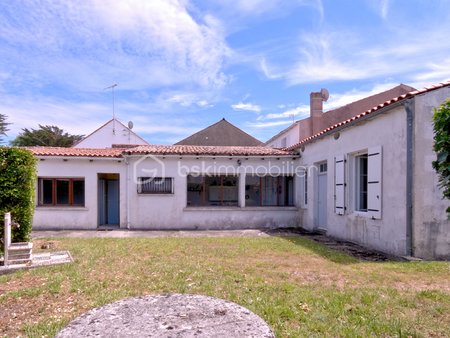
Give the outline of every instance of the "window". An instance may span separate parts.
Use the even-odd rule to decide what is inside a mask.
[[[84,178],[38,178],[38,206],[84,206],[85,202],[85,185]]]
[[[238,177],[231,175],[199,175],[201,176],[188,175],[187,180],[187,206],[238,206]]]
[[[283,148],[287,147],[287,137],[283,137],[285,138],[282,138],[281,143],[281,148]]]
[[[357,156],[355,158],[355,167],[356,171],[355,175],[356,181],[356,191],[355,195],[356,199],[356,211],[362,211],[366,212],[368,208],[368,158],[367,154],[363,155]]]
[[[138,184],[137,188],[139,194],[173,194],[173,178],[151,177],[138,177]]]
[[[294,183],[293,176],[268,176],[260,177],[258,176],[246,175],[245,196],[245,206],[294,206]]]
[[[327,164],[325,161],[324,163],[320,163],[319,166],[319,173],[326,173],[327,171]]]

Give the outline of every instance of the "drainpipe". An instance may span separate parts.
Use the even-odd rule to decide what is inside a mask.
[[[407,140],[406,159],[406,255],[412,257],[414,256],[413,241],[413,185],[414,181],[413,174],[413,156],[414,144],[413,140],[414,132],[414,128],[415,102],[413,97],[405,101],[404,106],[406,111],[407,129],[406,136]]]
[[[130,174],[129,165],[129,157],[125,156],[126,172],[126,180],[125,185],[126,185],[125,189],[126,193],[126,226],[129,231],[130,228],[130,214],[129,191],[129,183],[130,179],[129,174]]]

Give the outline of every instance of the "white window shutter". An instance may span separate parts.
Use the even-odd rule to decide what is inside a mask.
[[[368,193],[367,197],[368,201],[368,214],[374,219],[381,219],[382,209],[382,150],[381,145],[377,147],[369,148],[368,151]]]
[[[344,215],[345,211],[345,158],[343,154],[339,156],[335,157],[335,213],[339,215]]]

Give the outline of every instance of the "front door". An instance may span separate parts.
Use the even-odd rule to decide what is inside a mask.
[[[319,165],[318,180],[317,195],[318,193],[317,204],[317,228],[326,230],[327,226],[327,167],[326,163],[324,163]]]
[[[119,174],[98,174],[98,222],[99,226],[106,226],[119,227],[120,223],[120,209],[119,207],[120,203],[119,178]]]

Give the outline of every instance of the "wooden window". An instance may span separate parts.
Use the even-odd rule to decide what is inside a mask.
[[[246,176],[245,193],[245,206],[294,206],[294,180],[293,176],[262,176],[264,177],[248,175]]]
[[[238,177],[233,175],[202,175],[198,176],[194,175],[188,175],[187,180],[187,206],[238,206]]]
[[[151,177],[139,177],[138,190],[138,194],[173,194],[173,178]]]
[[[38,178],[38,206],[84,206],[85,202],[85,185],[84,178]]]

